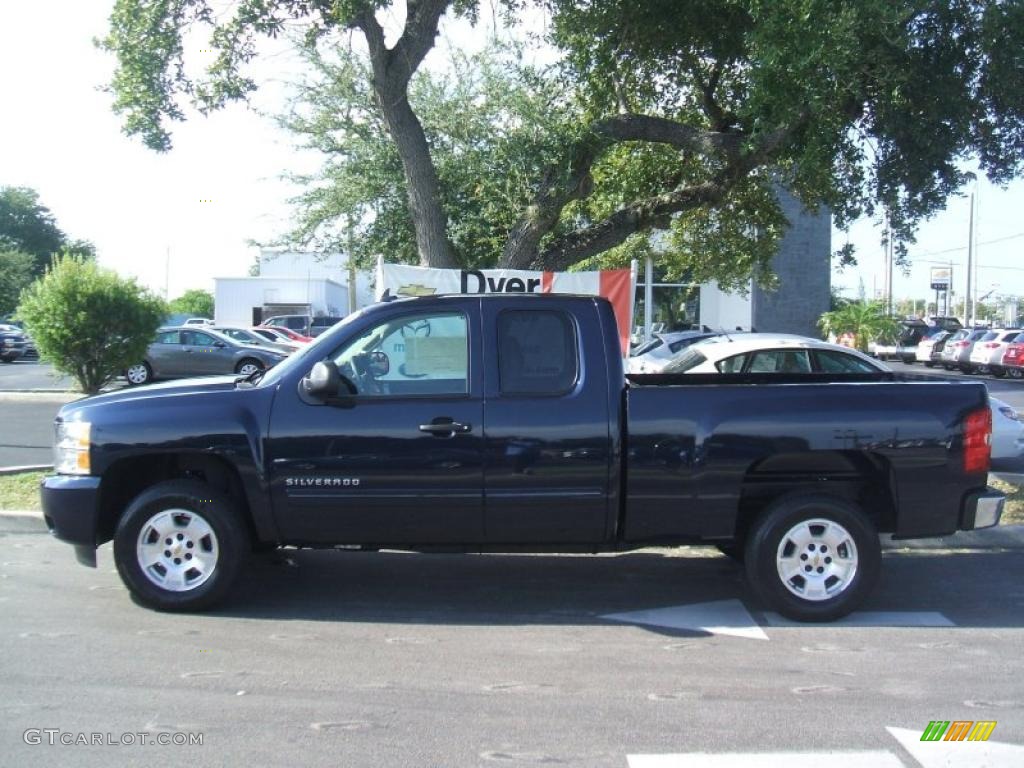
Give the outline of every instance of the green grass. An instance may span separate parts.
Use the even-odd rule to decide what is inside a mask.
[[[39,511],[40,507],[39,483],[48,472],[26,472],[13,475],[0,476],[0,510]]]
[[[1001,524],[1007,525],[1016,524],[1024,524],[1024,486],[1013,485],[993,478],[990,481],[992,486],[1002,491],[1007,494],[1007,501],[1001,521]]]

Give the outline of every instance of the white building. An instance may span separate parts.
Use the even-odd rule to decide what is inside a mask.
[[[350,278],[346,258],[341,254],[324,255],[265,249],[260,253],[259,276],[215,278],[215,320],[217,324],[252,325],[274,315],[294,314],[341,317],[373,302],[372,272],[356,272],[354,291],[349,288]]]

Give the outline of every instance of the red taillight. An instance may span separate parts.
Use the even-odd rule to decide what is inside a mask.
[[[963,441],[964,451],[964,472],[969,473],[987,473],[990,466],[990,444],[992,425],[992,417],[990,409],[986,408],[968,414],[964,421]]]

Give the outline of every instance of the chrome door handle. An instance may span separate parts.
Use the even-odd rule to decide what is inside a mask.
[[[419,431],[432,434],[436,436],[452,436],[455,434],[465,434],[471,432],[472,428],[470,424],[465,424],[452,421],[442,421],[436,420],[432,423],[419,425]]]

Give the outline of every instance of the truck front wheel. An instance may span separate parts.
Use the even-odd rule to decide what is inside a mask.
[[[856,505],[835,497],[808,494],[781,498],[762,513],[747,541],[745,562],[747,577],[751,586],[762,600],[785,617],[799,621],[832,621],[857,609],[870,593],[877,579],[881,564],[880,544],[876,529]]]
[[[247,529],[230,500],[204,483],[192,480],[173,480],[155,484],[133,500],[118,523],[114,538],[114,554],[118,572],[135,599],[151,608],[167,611],[194,611],[209,608],[225,596],[238,573],[250,548]]]

